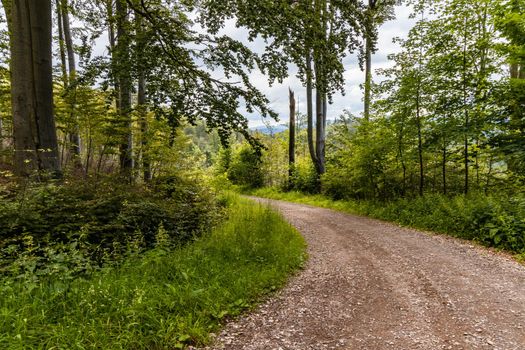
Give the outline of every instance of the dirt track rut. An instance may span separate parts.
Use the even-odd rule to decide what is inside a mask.
[[[476,349],[525,350],[525,267],[506,257],[452,238],[424,233],[375,220],[304,205],[259,199],[279,209],[284,217],[302,233],[308,242],[309,260],[305,269],[295,276],[285,288],[254,311],[227,325],[211,349],[299,349],[368,349],[372,350],[391,349]]]

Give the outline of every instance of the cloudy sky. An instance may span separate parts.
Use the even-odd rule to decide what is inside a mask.
[[[296,70],[291,66],[290,76],[280,84],[274,84],[270,88],[267,78],[260,73],[253,73],[252,83],[269,97],[272,109],[279,113],[281,120],[278,124],[272,121],[271,125],[281,124],[286,121],[288,113],[288,88],[294,89],[298,103],[298,108],[301,113],[306,113],[305,97],[306,93],[305,89],[295,75]],[[346,85],[346,93],[344,97],[340,94],[334,96],[333,104],[328,107],[328,118],[333,119],[341,114],[345,109],[355,114],[361,113],[363,109],[363,92],[360,86],[364,79],[364,73],[359,68],[356,55],[346,57],[344,62],[346,69],[345,75]],[[414,22],[408,18],[411,11],[407,6],[396,7],[396,19],[386,23],[381,27],[378,46],[379,50],[373,57],[373,69],[384,68],[390,65],[387,58],[389,54],[399,51],[398,45],[391,42],[394,37],[405,37],[412,26]],[[241,41],[246,42],[246,33],[243,29],[235,28],[234,23],[230,22],[223,32]],[[269,121],[264,122],[258,114],[248,115],[251,127],[262,126]],[[247,45],[256,52],[260,52],[263,46],[263,42],[254,42]]]
[[[276,125],[285,123],[288,116],[288,88],[294,89],[298,105],[298,112],[306,113],[305,97],[306,92],[299,80],[295,77],[296,71],[295,67],[290,66],[289,77],[280,84],[274,83],[270,88],[267,78],[259,72],[252,72],[252,83],[271,100],[270,107],[280,115],[280,122],[273,122],[269,120],[264,120],[257,114],[249,114],[243,110],[250,122],[250,128],[266,125]],[[333,119],[340,115],[345,109],[355,114],[361,113],[363,108],[363,92],[360,87],[364,79],[364,73],[359,68],[356,55],[351,55],[344,60],[345,68],[346,92],[345,96],[338,94],[334,96],[333,104],[328,107],[328,119]],[[387,58],[389,54],[399,51],[398,45],[391,42],[394,37],[405,37],[415,21],[409,19],[411,8],[404,6],[396,7],[396,19],[386,23],[381,27],[379,33],[378,51],[373,57],[373,69],[384,68],[390,65]],[[263,53],[264,43],[261,39],[248,43],[246,29],[236,28],[234,21],[229,21],[220,34],[226,34],[244,43],[255,52]],[[95,54],[107,54],[107,39],[104,35],[98,40],[95,50]],[[215,72],[216,77],[221,79],[220,73]]]

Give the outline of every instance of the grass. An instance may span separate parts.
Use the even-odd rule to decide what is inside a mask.
[[[405,226],[442,233],[477,242],[483,245],[514,253],[517,260],[525,260],[525,199],[517,195],[512,198],[507,197],[503,198],[478,194],[450,197],[434,194],[411,199],[400,199],[388,202],[372,201],[333,200],[323,195],[311,195],[298,192],[283,192],[273,188],[264,188],[250,191],[251,195],[305,204],[332,209],[358,215],[362,215],[393,222]]]
[[[209,333],[217,331],[223,321],[248,309],[268,293],[282,286],[292,272],[301,267],[305,259],[305,243],[300,235],[276,213],[268,208],[237,197],[233,201],[229,219],[222,225],[190,245],[172,251],[159,247],[145,254],[131,258],[121,266],[94,272],[89,278],[62,279],[58,276],[37,282],[10,280],[0,281],[0,349],[181,349],[190,344],[201,345],[209,341]]]

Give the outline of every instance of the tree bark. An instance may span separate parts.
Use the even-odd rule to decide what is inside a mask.
[[[442,178],[443,186],[442,191],[443,189],[443,194],[446,195],[447,193],[447,186],[446,173],[447,153],[446,141],[447,140],[443,139],[442,158]]]
[[[68,86],[68,81],[66,63],[65,45],[64,34],[62,25],[63,21],[60,0],[56,0],[55,3],[57,17],[58,29],[58,39],[60,58],[62,78],[63,84],[66,90]]]
[[[296,103],[294,93],[290,88],[289,91],[289,114],[290,112],[289,118],[290,122],[289,123],[289,162],[288,187],[293,188],[294,183],[293,183],[295,167],[295,144],[296,124],[295,120],[296,112]]]
[[[67,53],[69,74],[68,79],[69,85],[68,98],[70,113],[70,118],[71,127],[69,131],[70,152],[72,156],[75,168],[81,169],[82,165],[80,157],[80,141],[78,121],[75,111],[76,99],[76,89],[75,85],[76,75],[76,61],[74,52],[71,32],[70,28],[69,11],[69,7],[68,0],[61,0],[62,19],[64,38]]]
[[[144,182],[150,181],[152,177],[151,170],[151,166],[150,159],[148,151],[148,141],[146,136],[148,129],[147,117],[146,94],[146,81],[143,73],[140,73],[138,79],[138,106],[140,114],[141,143],[143,175]]]
[[[365,121],[369,121],[370,117],[371,92],[372,76],[372,51],[373,47],[372,40],[372,31],[376,24],[373,18],[373,14],[376,10],[377,0],[368,0],[368,22],[365,31],[365,75],[364,98],[364,117]]]
[[[117,78],[120,90],[119,95],[120,104],[119,109],[120,127],[121,125],[122,135],[119,151],[120,171],[123,176],[131,180],[133,164],[132,153],[131,113],[131,81],[129,55],[128,10],[127,5],[125,0],[116,0],[117,31],[117,41],[115,58],[117,59]]]
[[[370,119],[370,109],[371,97],[372,67],[371,58],[372,60],[372,45],[370,37],[365,37],[365,75],[364,98],[364,118],[367,123]]]
[[[46,172],[54,176],[60,176],[60,168],[56,130],[53,109],[52,51],[51,53],[52,37],[51,0],[33,1],[13,0],[11,19],[12,26],[10,43],[11,49],[11,68],[13,123],[13,131],[15,150],[15,168],[18,175],[27,176],[36,171],[40,174]]]
[[[312,82],[313,78],[311,50],[308,48],[306,56],[306,74],[307,112],[307,137],[308,147],[310,155],[312,162],[317,170],[317,162],[318,164],[316,153],[313,137],[313,93]]]
[[[421,117],[420,94],[420,88],[418,84],[416,100],[416,122],[418,138],[418,148],[419,170],[419,195],[422,196],[424,195],[424,169],[423,156],[422,133]]]
[[[469,112],[467,106],[467,65],[467,58],[466,54],[467,48],[467,30],[468,32],[467,24],[467,20],[465,17],[464,35],[463,50],[462,85],[464,117],[464,179],[464,195],[468,194],[469,190],[469,142],[468,137],[470,129],[470,123]]]
[[[146,182],[150,181],[152,177],[151,170],[151,163],[148,150],[148,143],[147,134],[148,130],[147,113],[146,79],[145,74],[145,63],[141,56],[135,58],[139,65],[138,84],[137,107],[139,114],[139,121],[141,133],[141,152],[142,170],[143,180]],[[141,54],[144,48],[145,40],[145,35],[141,15],[135,14],[135,20],[137,37],[138,53]]]

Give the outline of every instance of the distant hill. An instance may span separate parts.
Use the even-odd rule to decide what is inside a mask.
[[[260,132],[264,134],[275,134],[287,130],[287,127],[282,125],[278,125],[270,126],[263,125],[259,126],[250,128],[251,131],[256,131]]]

